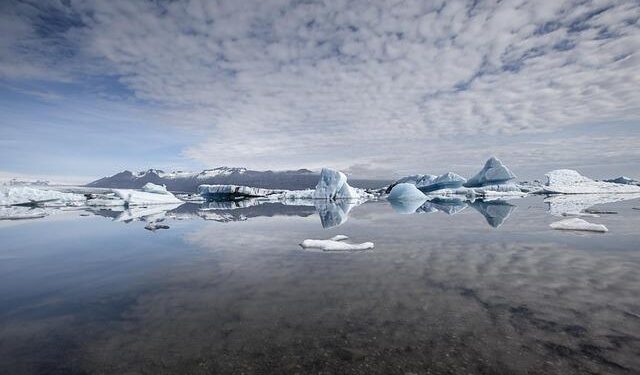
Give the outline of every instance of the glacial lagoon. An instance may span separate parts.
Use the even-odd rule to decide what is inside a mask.
[[[299,204],[235,202],[194,204],[126,210],[64,208],[41,214],[25,207],[22,220],[0,220],[0,374],[532,374],[629,374],[640,373],[640,209],[640,200],[599,199],[582,203],[571,197],[556,201],[534,196],[506,201],[433,201],[412,205],[373,201],[362,204]],[[609,227],[608,234],[551,230],[549,224],[559,220],[567,205],[583,210],[594,204],[602,213],[585,219]],[[305,239],[326,239],[339,234],[347,235],[352,242],[374,241],[375,249],[349,252],[308,251],[297,245]],[[152,227],[151,222],[170,227]]]

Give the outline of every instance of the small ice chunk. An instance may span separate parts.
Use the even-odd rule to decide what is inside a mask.
[[[424,201],[426,198],[425,194],[417,188],[414,184],[408,183],[399,183],[393,187],[387,198],[388,200],[401,201]]]
[[[551,228],[561,230],[589,231],[598,232],[606,232],[609,230],[603,225],[590,223],[582,219],[578,218],[573,218],[551,223],[550,226]]]
[[[324,251],[357,251],[373,249],[375,244],[371,242],[366,242],[358,244],[350,244],[343,241],[348,237],[343,235],[339,235],[327,240],[323,240],[305,239],[300,245],[303,249],[313,248],[320,249]]]
[[[623,193],[640,193],[640,188],[639,186],[600,181],[595,181],[587,177],[583,176],[575,170],[563,169],[551,171],[546,174],[547,182],[543,188],[544,192],[554,194],[605,194],[612,193],[616,194]]]

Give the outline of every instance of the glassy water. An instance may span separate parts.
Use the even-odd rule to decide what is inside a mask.
[[[334,206],[213,204],[204,206],[188,204],[163,212],[156,209],[125,211],[59,211],[44,218],[0,222],[0,374],[535,374],[632,374],[640,372],[640,216],[640,200],[613,202],[596,207],[617,212],[586,219],[609,227],[606,234],[553,231],[547,225],[562,218],[551,215],[559,203],[545,203],[539,196],[506,202],[431,202],[415,207],[378,202]],[[374,241],[376,249],[357,252],[305,251],[297,245],[306,238],[325,239],[343,233],[354,242]],[[169,229],[144,230],[145,224],[162,219]]]

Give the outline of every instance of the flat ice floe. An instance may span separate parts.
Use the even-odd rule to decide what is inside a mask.
[[[338,235],[326,240],[321,240],[307,239],[303,241],[300,245],[302,248],[307,249],[309,248],[320,249],[324,251],[359,251],[373,249],[375,244],[371,242],[366,242],[358,244],[350,244],[343,241],[349,238],[344,235]]]
[[[640,186],[600,181],[595,181],[582,175],[575,170],[563,169],[550,171],[546,175],[547,181],[543,188],[543,192],[551,194],[617,194],[640,193]]]
[[[0,186],[0,206],[8,206],[36,201],[53,200],[48,202],[43,203],[42,206],[48,207],[71,206],[83,205],[86,198],[83,194],[65,193],[40,187],[22,186]]]
[[[561,230],[588,231],[597,232],[607,232],[608,230],[605,225],[591,223],[579,218],[573,218],[569,219],[563,220],[557,222],[551,223],[550,227],[554,229]]]
[[[113,189],[113,192],[129,206],[142,205],[182,203],[184,202],[177,198],[171,193],[163,194],[152,192],[141,191],[129,189]]]

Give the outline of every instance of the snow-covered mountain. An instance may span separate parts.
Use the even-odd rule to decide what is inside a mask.
[[[141,172],[124,171],[111,176],[99,179],[88,184],[87,186],[107,188],[140,188],[149,182],[166,186],[168,190],[176,192],[196,192],[199,185],[205,184],[216,185],[225,185],[229,184],[271,189],[279,189],[298,190],[314,188],[318,182],[321,174],[305,169],[289,171],[258,171],[232,167],[220,167],[204,170],[200,172],[187,172],[183,171],[165,172],[161,170],[151,169]],[[367,188],[377,188],[385,185],[389,181],[361,180],[353,180],[348,181],[356,187]]]

